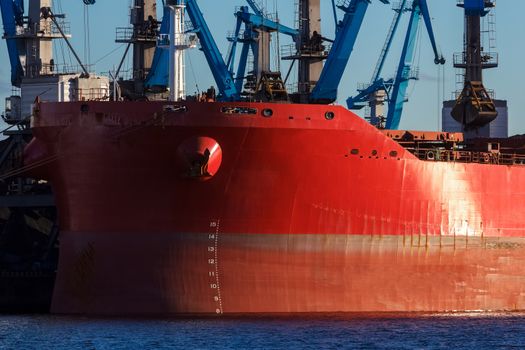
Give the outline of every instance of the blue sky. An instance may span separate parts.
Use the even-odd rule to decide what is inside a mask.
[[[519,104],[523,99],[521,82],[525,81],[523,65],[525,24],[523,17],[525,10],[525,1],[511,0],[499,0],[495,11],[497,31],[496,49],[499,53],[500,67],[486,72],[485,81],[486,88],[495,90],[496,97],[509,101],[510,134],[525,133],[525,121],[521,116]],[[338,102],[343,104],[347,97],[354,94],[358,83],[369,82],[393,15],[390,5],[385,5],[377,0],[372,1],[353,54],[345,73],[340,89]],[[438,69],[433,63],[433,55],[426,32],[422,31],[418,56],[420,79],[409,88],[409,101],[406,105],[401,125],[402,129],[435,130],[438,126],[438,117],[440,113],[440,95],[443,88],[438,79]],[[97,0],[96,4],[89,7],[91,47],[91,63],[96,62],[96,72],[106,72],[118,64],[125,47],[114,43],[115,27],[127,26],[131,0]],[[452,65],[453,54],[462,50],[463,15],[462,10],[456,7],[456,0],[428,0],[437,41],[446,59],[444,92],[447,100],[456,89],[456,72]],[[235,20],[233,14],[235,6],[244,5],[244,0],[200,0],[199,4],[224,56],[227,52],[228,44],[225,38],[228,32],[233,31]],[[60,4],[71,22],[72,42],[79,52],[84,57],[84,6],[82,0],[53,0],[56,5]],[[194,50],[188,54],[187,81],[188,91],[193,93],[196,80],[202,90],[214,84],[201,51]],[[280,21],[291,26],[294,22],[294,0],[262,0],[269,12],[278,12]],[[10,70],[6,47],[4,43],[0,47],[0,98],[10,94]],[[383,75],[388,78],[394,74],[406,26],[406,17],[402,24]],[[323,20],[323,36],[334,37],[334,25],[329,0],[322,0]],[[289,39],[280,36],[281,45],[286,44]],[[55,60],[59,62],[63,59],[59,57]],[[286,69],[286,63],[281,68]],[[3,101],[0,105],[3,110]]]

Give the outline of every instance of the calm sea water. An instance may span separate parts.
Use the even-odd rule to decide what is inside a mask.
[[[7,349],[201,349],[411,349],[525,349],[525,314],[442,314],[438,315],[420,315],[408,317],[404,315],[373,315],[290,317],[180,319],[102,319],[75,317],[47,316],[0,316],[0,349]]]

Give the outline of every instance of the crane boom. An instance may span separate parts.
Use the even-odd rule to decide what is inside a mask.
[[[445,64],[445,59],[441,53],[437,46],[433,29],[430,15],[428,7],[427,0],[419,0],[418,2],[421,12],[429,37],[433,50],[435,57],[435,64],[441,64],[441,65]]]
[[[423,18],[431,43],[434,53],[434,62],[437,64],[444,64],[445,60],[437,47],[426,0],[417,0],[413,2],[409,24],[402,52],[388,105],[388,113],[386,121],[386,129],[398,129],[400,122],[406,97],[406,92],[408,88],[409,80],[418,78],[411,75],[413,63],[414,65],[416,40],[420,21]]]
[[[253,0],[246,0],[249,5],[255,13],[257,15],[261,17],[264,17],[264,15],[263,11],[257,3]]]
[[[164,47],[157,45],[152,62],[151,68],[147,76],[144,84],[146,87],[159,86],[163,86],[167,87],[169,84],[169,50]],[[170,10],[169,6],[164,6],[163,13],[163,18],[160,27],[159,35],[161,36],[168,35],[170,31]],[[124,55],[121,62],[122,63],[126,55]],[[127,44],[129,49],[131,44]],[[121,70],[118,68],[117,72]]]
[[[238,67],[235,81],[236,87],[238,91],[242,91],[243,87],[244,78],[247,66],[250,47],[252,51],[257,50],[257,46],[248,40],[243,43]],[[251,32],[245,32],[245,35],[250,37],[254,34],[250,31]]]
[[[394,82],[393,78],[385,81],[381,76],[383,68],[389,53],[401,19],[402,14],[406,12],[407,0],[403,0],[400,4],[393,9],[395,13],[388,32],[387,37],[381,51],[380,56],[376,64],[372,78],[369,85],[359,90],[356,96],[349,97],[346,102],[349,109],[361,109],[367,105],[369,105],[371,101],[371,97],[377,92],[381,90],[385,91],[388,96]],[[373,118],[378,116],[372,115]]]
[[[397,71],[392,91],[389,102],[388,113],[386,123],[386,129],[398,129],[400,121],[404,103],[406,99],[406,92],[408,87],[408,83],[411,77],[412,66],[414,62],[414,58],[418,28],[420,19],[420,12],[418,6],[414,6],[409,21],[409,25]]]
[[[240,32],[242,24],[242,20],[238,17],[237,17],[235,29],[234,34],[232,38],[228,38],[228,40],[232,42],[232,44],[228,54],[227,55],[227,65],[230,71],[233,72],[234,63],[236,52],[237,44],[239,40],[238,39],[240,35]]]
[[[402,1],[398,8],[395,9],[395,14],[393,19],[384,45],[376,66],[371,80],[371,85],[380,78],[384,65],[392,44],[396,32],[399,26],[400,20],[404,11],[406,6],[407,0],[402,0]]]
[[[13,86],[19,87],[24,73],[20,58],[20,53],[16,36],[17,30],[17,26],[23,26],[24,6],[24,0],[4,0],[0,2],[0,9],[2,16],[3,25],[11,68],[11,82]]]
[[[233,77],[226,64],[214,40],[210,30],[201,12],[196,0],[186,0],[186,5],[187,13],[195,29],[207,61],[219,90],[219,98],[226,100],[239,100],[240,94],[234,83]]]
[[[267,31],[276,31],[283,34],[288,35],[295,39],[299,34],[298,30],[294,29],[271,20],[263,16],[256,14],[252,14],[246,11],[239,10],[236,14],[237,17],[241,19],[245,23],[250,24],[257,28],[261,28]]]
[[[344,0],[338,7],[346,13],[337,31],[336,37],[322,71],[319,79],[310,96],[310,101],[316,103],[333,103],[337,98],[337,91],[349,59],[351,55],[360,29],[371,0]],[[383,3],[388,4],[389,0],[379,0]]]

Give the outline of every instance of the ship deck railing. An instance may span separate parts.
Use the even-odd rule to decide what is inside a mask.
[[[75,89],[74,93],[77,97],[78,101],[105,101],[109,100],[109,89],[105,88],[86,88],[84,89]]]
[[[516,153],[492,152],[478,151],[455,149],[450,150],[446,149],[430,148],[407,148],[408,151],[415,155],[418,159],[426,161],[444,162],[467,163],[489,164],[498,165],[525,165],[525,155]]]
[[[66,21],[62,19],[57,19],[58,24],[63,32],[61,33],[58,27],[54,22],[50,21],[38,23],[34,23],[31,25],[25,23],[24,26],[17,26],[15,35],[4,35],[3,37],[4,39],[25,38],[61,38],[63,33],[65,37],[70,38],[71,36],[71,27],[70,22]]]
[[[290,82],[292,83],[287,83],[285,84],[286,90],[289,94],[302,93],[309,93],[314,85],[312,83],[304,82]]]
[[[323,42],[321,47],[317,47],[306,45],[299,49],[296,44],[286,44],[281,46],[280,51],[282,59],[287,60],[299,59],[306,57],[323,58],[327,58],[332,47],[332,43],[328,42]]]
[[[27,67],[26,73],[27,77],[33,77],[51,75],[59,75],[80,74],[83,70],[82,66],[78,65],[59,64],[53,63],[54,64],[47,63],[43,63],[40,67],[34,66]],[[93,73],[95,70],[95,65],[84,65],[88,72]]]
[[[158,34],[155,30],[149,29],[138,30],[132,27],[116,27],[115,42],[120,43],[125,43],[148,42],[157,42]]]
[[[498,67],[499,63],[499,54],[496,52],[487,52],[483,51],[481,54],[481,64],[483,68],[493,68]],[[466,68],[467,56],[465,52],[458,52],[453,54],[453,64],[455,68]]]

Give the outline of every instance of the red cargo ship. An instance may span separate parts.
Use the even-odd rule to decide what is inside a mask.
[[[32,121],[35,139],[25,152],[29,162],[40,165],[38,174],[52,181],[60,216],[61,244],[58,274],[51,311],[58,313],[126,314],[133,313],[264,313],[398,311],[504,310],[525,309],[525,240],[523,214],[525,210],[525,166],[516,165],[523,157],[497,152],[458,151],[454,148],[461,134],[382,132],[344,108],[336,106],[252,103],[79,102],[39,104]],[[452,147],[429,147],[438,144]]]
[[[241,39],[257,39],[259,55],[253,71],[245,76],[241,63],[236,81],[223,60],[194,0],[185,2],[223,100],[245,102],[216,102],[213,93],[185,98],[182,49],[194,46],[194,41],[178,40],[184,30],[184,8],[179,1],[167,0],[171,7],[170,86],[168,99],[161,51],[154,53],[157,40],[165,45],[166,33],[155,19],[155,1],[136,0],[132,12],[133,28],[117,30],[117,41],[134,45],[134,80],[114,81],[91,75],[84,66],[84,74],[56,74],[50,42],[60,25],[47,0],[34,0],[30,7],[32,27],[25,23],[22,10],[11,24],[12,39],[28,45],[44,41],[38,60],[31,57],[12,82],[22,87],[22,97],[12,97],[23,111],[10,121],[21,126],[26,108],[34,138],[25,150],[25,167],[3,175],[3,180],[29,169],[33,178],[51,182],[59,215],[60,256],[51,312],[117,315],[136,314],[203,314],[466,311],[471,310],[525,310],[525,141],[521,138],[464,141],[461,133],[421,132],[380,130],[343,107],[312,102],[333,102],[344,66],[369,1],[343,1],[340,8],[346,12],[330,51],[320,33],[319,0],[299,0],[300,30],[290,29],[268,19],[253,22]],[[475,45],[466,45],[466,85],[452,113],[466,127],[482,127],[497,117],[496,107],[481,82],[481,54]],[[269,71],[270,32],[281,31],[297,41],[290,59],[298,60],[299,90],[289,97],[279,73]],[[484,1],[481,14],[474,15],[469,3],[467,27],[476,29],[489,1]],[[246,6],[236,14],[247,22],[263,12],[251,1],[253,15]],[[425,0],[411,4],[412,21],[422,13],[429,18]],[[20,64],[18,46],[10,45],[14,64]],[[468,39],[479,44],[479,30],[469,30]],[[36,103],[30,112],[29,104],[35,96],[48,101]],[[244,46],[242,55],[246,61],[250,47]],[[377,94],[375,102],[384,102],[385,95]]]

